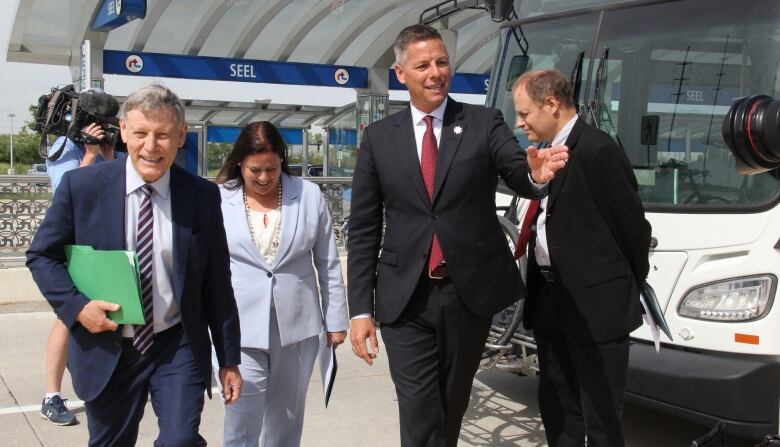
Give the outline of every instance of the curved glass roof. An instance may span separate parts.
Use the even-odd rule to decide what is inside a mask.
[[[239,0],[225,1],[203,0],[147,0],[147,16],[106,33],[97,33],[90,30],[91,19],[103,2],[92,0],[19,0],[7,55],[7,61],[33,62],[74,66],[72,58],[79,58],[78,48],[82,40],[88,38],[98,42],[105,38],[104,49],[237,58],[389,68],[392,61],[390,47],[397,32],[405,26],[417,22],[422,11],[440,0]],[[455,67],[459,72],[462,65],[474,69],[489,66],[495,56],[496,38],[499,28],[482,10],[464,10],[447,18],[450,28],[458,33],[458,50],[468,50],[462,61],[456,52]],[[481,51],[485,46],[491,51]]]
[[[91,31],[92,19],[103,5],[103,0],[17,0],[13,26],[7,51],[7,60],[79,67],[81,42],[90,38],[94,47],[112,50],[354,66],[382,69],[390,68],[393,61],[391,46],[398,32],[407,25],[417,23],[423,10],[442,0],[148,0],[146,16],[106,33]],[[225,82],[218,90],[203,92],[196,87],[183,89],[188,120],[193,122],[238,125],[257,119],[266,119],[285,126],[306,127],[321,119],[325,122],[342,116],[344,107],[302,106],[278,104],[252,97],[254,90],[250,85]],[[491,20],[486,11],[478,9],[464,9],[440,21],[439,26],[457,32],[453,63],[456,72],[488,74],[498,51],[499,24]],[[515,0],[515,9],[523,19],[566,10],[642,0]],[[301,87],[311,102],[316,103],[316,87]],[[484,2],[484,0],[458,0],[461,6]],[[127,85],[137,80],[122,76]],[[293,94],[286,101],[299,101]]]

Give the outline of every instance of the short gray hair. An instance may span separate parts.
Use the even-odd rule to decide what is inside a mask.
[[[438,39],[443,41],[442,37],[436,29],[428,25],[420,24],[414,24],[403,29],[396,38],[393,44],[393,48],[396,64],[401,64],[407,48],[410,44],[431,39]]]
[[[143,86],[130,94],[123,103],[120,116],[123,120],[127,120],[127,113],[133,110],[138,110],[145,114],[148,110],[162,110],[169,109],[173,111],[176,117],[176,123],[178,127],[185,123],[185,110],[178,96],[171,90],[159,83],[150,83]]]

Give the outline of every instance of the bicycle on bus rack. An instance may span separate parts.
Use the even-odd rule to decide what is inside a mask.
[[[494,367],[531,376],[535,376],[538,371],[538,364],[536,356],[536,344],[530,332],[521,327],[524,299],[519,299],[513,304],[494,315],[482,355],[480,369],[488,369]],[[497,211],[504,211],[503,215],[498,215],[498,220],[510,249],[514,254],[515,246],[519,235],[518,226],[521,218],[526,212],[528,201],[521,202],[519,196],[513,195],[510,205],[497,207]],[[525,276],[525,256],[517,261],[521,272]]]

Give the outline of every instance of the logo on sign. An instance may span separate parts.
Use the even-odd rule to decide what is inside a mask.
[[[125,65],[128,71],[132,73],[136,73],[140,72],[143,68],[143,60],[140,56],[131,54],[126,59]]]
[[[336,70],[334,77],[335,81],[340,85],[345,85],[349,80],[349,74],[347,70],[342,68]]]

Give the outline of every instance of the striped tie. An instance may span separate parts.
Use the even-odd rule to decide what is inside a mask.
[[[133,345],[137,351],[144,355],[153,343],[153,214],[151,196],[153,189],[150,184],[145,184],[141,189],[143,197],[139,211],[138,220],[136,250],[138,257],[144,319],[147,324],[135,326],[133,341]]]

